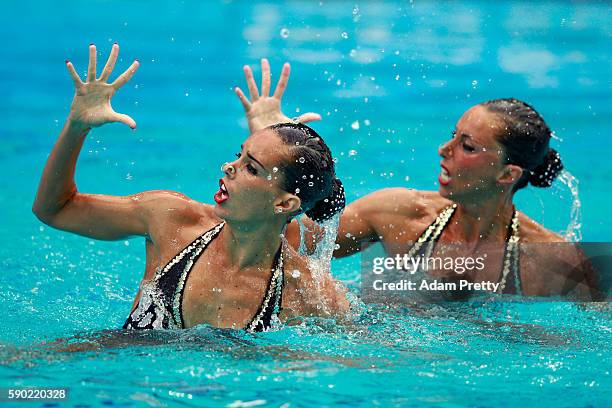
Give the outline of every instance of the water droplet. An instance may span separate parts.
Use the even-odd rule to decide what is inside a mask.
[[[343,32],[342,31],[341,36],[344,39],[348,39],[349,37],[348,33],[347,32]]]
[[[358,22],[360,20],[361,16],[360,11],[358,5],[355,5],[353,8],[352,12],[353,20],[354,22]]]
[[[290,31],[286,28],[282,28],[280,31],[280,36],[285,39],[289,37]]]
[[[358,130],[360,127],[359,121],[357,120],[355,121],[351,124],[351,128],[355,130]]]
[[[352,149],[354,150],[349,150],[348,154],[349,156],[353,156],[357,155],[358,151],[357,153],[357,150],[356,150]]]
[[[308,183],[309,188],[310,187],[313,187],[314,185],[314,181],[313,183],[312,181]]]
[[[303,164],[304,162],[305,164],[305,159],[304,157],[300,157],[298,160],[299,162]]]
[[[478,83],[478,81],[477,80],[473,80],[471,83],[473,88],[475,89],[477,87]]]
[[[295,189],[295,194],[296,194],[300,193],[300,189],[298,188]]]
[[[273,167],[272,171],[274,172],[272,173],[277,173],[279,169],[277,167]]]
[[[296,279],[299,278],[301,274],[299,270],[295,269],[291,272],[291,276]]]

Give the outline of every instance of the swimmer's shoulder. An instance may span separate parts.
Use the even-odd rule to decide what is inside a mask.
[[[518,214],[519,218],[520,236],[521,243],[560,243],[567,242],[563,237],[546,228],[533,220],[525,214],[519,211]]]
[[[526,262],[535,262],[540,275],[544,276],[548,273],[564,276],[575,273],[580,272],[580,270],[575,268],[584,263],[586,258],[576,243],[570,243],[561,236],[547,229],[524,214],[519,211],[520,240],[521,244],[521,254],[525,256]]]
[[[146,211],[150,212],[150,219],[163,223],[182,224],[180,225],[199,224],[204,223],[213,225],[222,221],[215,214],[212,206],[193,199],[182,193],[169,190],[151,190],[134,195],[135,199],[143,205]]]

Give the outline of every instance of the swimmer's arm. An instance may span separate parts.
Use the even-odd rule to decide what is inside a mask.
[[[337,235],[336,248],[333,255],[336,258],[346,257],[354,254],[360,251],[381,239],[378,229],[381,217],[390,212],[388,207],[393,206],[394,199],[392,189],[386,189],[373,192],[355,201],[347,206],[341,216]]]
[[[336,259],[352,255],[377,242],[382,241],[382,232],[386,226],[398,222],[405,222],[417,218],[419,205],[422,200],[418,191],[404,188],[389,188],[376,191],[363,197],[348,205],[341,216],[336,241],[336,248],[333,255]],[[317,234],[316,224],[311,220],[304,218],[304,223],[307,229],[316,233],[306,232],[306,247],[311,254],[314,247],[313,243],[317,243],[321,234]],[[299,227],[296,221],[292,221],[288,226],[286,234],[289,242],[293,247],[298,248],[300,243]]]
[[[371,212],[370,208],[371,204],[367,196],[348,205],[341,216],[336,242],[336,248],[333,254],[334,258],[340,258],[352,255],[360,251],[365,247],[379,240],[370,218]]]
[[[69,118],[45,165],[33,207],[34,214],[44,223],[55,228],[98,239],[118,239],[133,235],[145,235],[147,231],[144,219],[139,213],[138,197],[120,197],[79,193],[74,178],[77,160],[88,130],[78,123]]]
[[[334,252],[334,257],[339,258],[351,255],[362,250],[376,242],[382,241],[385,229],[392,225],[399,223],[405,225],[405,231],[410,228],[414,220],[418,218],[420,205],[423,200],[417,190],[402,188],[386,188],[369,194],[348,205],[342,214],[339,226],[337,240],[337,248]]]
[[[144,192],[128,196],[113,196],[109,195],[80,193],[76,191],[64,202],[62,206],[46,212],[35,212],[39,219],[51,227],[83,236],[103,240],[118,240],[136,236],[142,236],[152,240],[158,226],[170,217],[186,217],[193,212],[192,207],[194,202],[181,194],[176,192],[159,190]]]
[[[243,68],[250,96],[250,101],[245,95],[243,91],[238,87],[235,88],[235,92],[243,105],[248,123],[250,134],[275,124],[291,122],[293,121],[283,113],[280,108],[281,100],[288,83],[290,72],[290,66],[287,62],[283,66],[279,80],[271,97],[270,94],[270,86],[271,82],[270,67],[268,60],[264,58],[261,62],[262,79],[261,86],[261,94],[260,94],[251,69],[247,64]],[[306,123],[312,121],[321,120],[321,115],[310,112],[299,116],[296,120],[301,123]]]
[[[78,157],[85,139],[91,128],[112,122],[122,122],[134,128],[136,124],[129,116],[115,113],[110,106],[110,100],[114,93],[130,79],[138,67],[137,61],[111,84],[107,82],[118,55],[118,46],[114,45],[107,63],[102,72],[100,77],[96,79],[96,49],[93,45],[89,47],[90,57],[86,83],[82,82],[71,63],[66,62],[75,86],[75,94],[67,121],[46,162],[40,182],[36,198],[32,208],[35,215],[42,221],[50,226],[92,238],[114,240],[136,235],[148,237],[150,227],[160,209],[177,207],[187,200],[182,196],[168,192],[149,192],[127,197],[78,193],[74,177]]]

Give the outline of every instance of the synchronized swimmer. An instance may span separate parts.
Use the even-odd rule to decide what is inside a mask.
[[[331,152],[320,135],[304,124],[292,122],[285,117],[274,126],[268,126],[252,133],[243,143],[235,160],[224,164],[214,205],[197,202],[177,192],[157,190],[144,192],[125,197],[81,193],[77,189],[74,176],[78,155],[90,130],[111,122],[121,122],[135,129],[136,124],[132,117],[113,111],[110,101],[116,91],[128,82],[140,64],[136,61],[111,84],[108,80],[117,60],[119,46],[115,43],[100,76],[96,79],[96,46],[89,46],[89,64],[86,81],[82,82],[69,60],[67,66],[75,85],[75,94],[67,121],[45,165],[33,210],[40,220],[52,227],[96,239],[117,240],[140,235],[146,242],[146,261],[145,272],[124,329],[186,328],[205,323],[216,327],[266,331],[277,322],[305,316],[345,317],[349,309],[345,288],[326,271],[313,275],[306,259],[281,238],[290,219],[303,213],[315,221],[326,220],[343,209],[345,201],[342,185],[336,176]],[[270,96],[270,67],[264,59],[261,95],[249,106],[252,111],[262,113],[279,105],[289,77],[289,64],[284,66],[274,93]],[[251,75],[246,77],[253,92],[257,90]],[[285,270],[300,271],[299,275],[286,273]]]

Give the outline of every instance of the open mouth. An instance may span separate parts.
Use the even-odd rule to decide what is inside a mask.
[[[229,194],[225,185],[222,179],[220,179],[219,182],[219,190],[215,193],[214,197],[215,203],[220,204],[224,202],[229,198]]]
[[[439,177],[439,181],[441,185],[445,186],[449,184],[451,180],[451,177],[447,169],[442,165],[441,166],[441,171]]]

